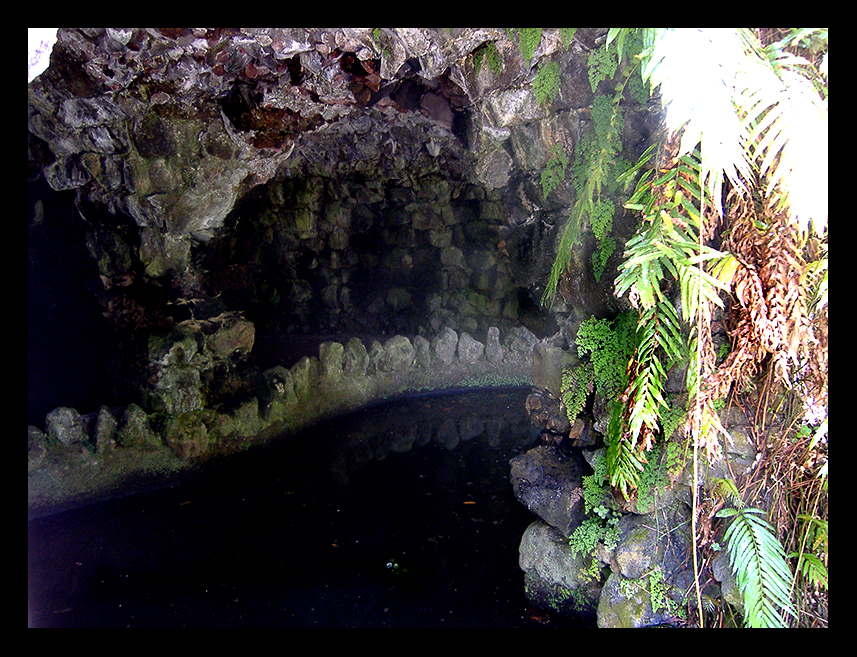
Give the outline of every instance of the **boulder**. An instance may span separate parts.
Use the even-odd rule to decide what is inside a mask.
[[[131,404],[125,410],[120,428],[117,434],[117,442],[121,447],[146,451],[163,449],[164,444],[159,435],[152,430],[148,414],[142,408],[135,404]]]
[[[227,413],[218,413],[212,427],[214,433],[224,438],[233,439],[253,438],[258,435],[264,425],[259,410],[259,398],[253,397]]]
[[[299,402],[305,402],[314,396],[318,382],[320,366],[317,358],[313,357],[304,356],[291,368],[291,372],[295,394]]]
[[[351,378],[356,378],[364,376],[367,372],[369,364],[369,356],[365,346],[360,338],[352,337],[345,345],[343,357],[343,371],[345,376]]]
[[[566,455],[559,452],[554,446],[540,445],[510,460],[510,479],[515,497],[528,509],[568,538],[584,518],[584,509],[582,481],[586,465],[580,452],[572,452]]]
[[[612,572],[604,586],[598,608],[598,627],[640,627],[663,624],[675,620],[676,612],[685,605],[685,595],[693,585],[692,573],[687,564],[691,543],[689,527],[691,509],[677,500],[673,505],[645,515],[624,514],[619,522],[620,537],[613,551],[600,553],[598,558],[610,565]]]
[[[431,352],[435,358],[445,365],[450,365],[453,361],[455,357],[459,339],[458,335],[455,330],[449,327],[445,327],[431,342]]]
[[[93,433],[93,440],[95,447],[97,453],[103,453],[115,447],[115,439],[118,422],[116,418],[109,408],[105,406],[101,406],[96,417]]]
[[[170,418],[166,425],[164,432],[164,440],[178,457],[185,460],[200,456],[207,451],[209,443],[208,430],[198,413],[185,413]]]
[[[515,358],[532,358],[533,350],[540,340],[526,327],[519,326],[517,327],[512,327],[507,334],[504,345],[509,353],[509,356]]]
[[[28,473],[37,470],[44,460],[48,450],[48,443],[47,438],[41,430],[31,424],[28,428]]]
[[[600,577],[590,574],[592,556],[576,554],[570,549],[567,539],[555,528],[541,520],[536,520],[525,531],[519,547],[519,565],[525,576],[525,594],[528,601],[537,608],[549,610],[562,615],[575,615],[583,613],[593,613],[597,607],[601,588]]]
[[[525,407],[532,423],[542,431],[542,438],[548,442],[558,445],[569,435],[571,426],[564,407],[556,397],[549,391],[542,388],[535,387],[526,399]]]
[[[413,339],[413,344],[415,351],[415,364],[421,369],[425,370],[431,367],[431,344],[425,337],[418,335]]]
[[[468,332],[462,332],[457,345],[457,353],[459,361],[464,364],[471,364],[482,359],[485,348],[484,344],[476,340]]]
[[[415,350],[410,340],[404,336],[398,335],[389,339],[383,346],[383,353],[378,362],[378,367],[379,371],[387,373],[396,372],[403,372],[409,370],[414,362]]]
[[[226,313],[211,321],[217,326],[214,333],[206,338],[206,347],[215,359],[226,360],[246,357],[252,351],[255,339],[255,328],[253,323],[234,313]]]
[[[323,342],[319,348],[319,352],[320,374],[327,380],[331,382],[337,382],[342,375],[344,362],[344,348],[342,344],[337,342]]]
[[[532,379],[535,386],[548,390],[557,398],[562,398],[562,374],[565,369],[578,363],[578,359],[572,352],[539,341],[532,350],[533,361],[532,366]]]
[[[169,365],[160,369],[157,374],[155,384],[149,392],[147,400],[151,408],[164,411],[169,415],[186,413],[201,409],[203,405],[202,383],[199,369],[195,366]]]
[[[500,343],[500,332],[498,328],[493,326],[488,328],[487,339],[485,347],[485,357],[488,362],[493,363],[498,363],[503,361],[503,349]]]
[[[84,419],[76,409],[67,407],[59,407],[48,413],[45,419],[46,433],[49,440],[65,446],[77,443],[89,443],[89,438],[86,431]]]

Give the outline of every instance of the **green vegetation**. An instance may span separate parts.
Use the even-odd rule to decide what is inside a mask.
[[[672,588],[665,580],[662,572],[658,567],[637,579],[622,579],[620,583],[620,589],[628,598],[634,594],[634,589],[639,589],[649,595],[651,607],[654,613],[664,612],[676,618],[681,618],[685,615],[684,611],[671,597]]]
[[[564,150],[560,144],[555,144],[551,150],[546,164],[541,174],[541,183],[543,194],[546,197],[565,180],[568,163],[568,157]]]
[[[597,275],[604,275],[616,193],[634,188],[624,207],[640,214],[637,233],[627,241],[614,287],[632,305],[633,343],[623,363],[608,365],[588,341],[615,328],[603,319],[583,323],[578,340],[591,359],[563,376],[563,399],[570,413],[581,412],[588,393],[604,394],[597,381],[611,391],[605,481],[630,498],[663,481],[653,462],[666,458],[668,480],[688,450],[693,456],[693,560],[699,625],[705,624],[701,583],[713,541],[702,541],[728,519],[724,539],[745,600],[745,621],[749,626],[827,624],[827,303],[828,260],[827,135],[828,126],[827,29],[765,28],[732,30],[611,28],[605,45],[590,54],[590,85],[597,94],[593,106],[593,134],[579,144],[570,172],[578,196],[562,235],[543,301],[551,302],[587,222],[597,240],[600,253],[592,260]],[[771,499],[766,520],[758,509],[730,508],[719,513],[713,491],[703,500],[697,481],[701,461],[719,462],[728,436],[723,410],[736,404],[750,412],[757,435],[767,437],[763,460],[735,484],[745,498]],[[649,89],[656,90],[665,111],[666,134],[633,165],[621,162],[622,100],[645,101]],[[686,406],[678,409],[663,393],[667,374],[677,363],[687,363]],[[715,323],[729,325],[731,348],[718,350],[712,340]],[[681,425],[690,442],[666,441]]]
[[[530,63],[537,48],[541,40],[542,32],[543,28],[506,28],[513,40],[517,40],[522,55],[527,63]]]
[[[600,562],[595,556],[599,543],[607,550],[615,549],[619,539],[618,514],[612,513],[604,519],[597,517],[591,517],[584,520],[575,530],[569,538],[569,547],[572,554],[589,558],[589,567],[581,572],[592,580],[600,580],[601,572]]]
[[[477,76],[479,75],[483,62],[487,62],[489,68],[496,77],[502,70],[503,65],[499,54],[496,48],[495,42],[489,41],[476,48],[473,53],[474,63],[474,69]]]
[[[588,395],[595,390],[601,395],[609,399],[620,393],[624,384],[625,368],[633,350],[634,334],[636,318],[632,312],[618,315],[614,320],[591,318],[581,323],[576,339],[578,354],[582,358],[589,356],[582,364],[568,368],[562,374],[562,399],[569,419],[572,423],[585,405]]]
[[[726,508],[717,513],[718,518],[732,518],[724,537],[731,564],[743,598],[745,621],[749,627],[785,627],[785,614],[795,616],[790,597],[790,588],[792,577],[783,548],[770,524],[765,520],[763,510],[749,508]]]
[[[621,73],[611,95],[599,94],[594,98],[592,110],[593,132],[584,136],[578,145],[571,173],[576,193],[576,202],[563,229],[557,255],[548,280],[542,302],[548,304],[554,299],[560,278],[569,265],[573,248],[577,245],[587,222],[596,238],[597,246],[592,256],[593,271],[597,281],[602,277],[608,259],[617,245],[611,235],[616,207],[613,198],[620,190],[633,182],[632,174],[639,170],[639,166],[632,169],[631,164],[621,157],[622,146],[621,139],[624,123],[621,101],[625,98],[625,89],[637,67],[628,65]],[[590,67],[590,82],[595,89],[611,73],[616,73],[616,67],[602,63],[604,57],[611,62],[618,61],[618,55],[614,48],[604,48],[608,55],[597,56],[599,64],[594,70]]]
[[[626,366],[633,351],[635,322],[634,313],[622,313],[612,320],[591,318],[581,323],[576,338],[577,350],[580,357],[589,354],[593,370],[595,386],[599,394],[609,399],[619,394],[624,386]]]
[[[618,65],[617,51],[613,48],[602,48],[594,50],[590,55],[588,62],[588,75],[591,88],[594,93],[601,81],[614,78]]]
[[[558,63],[554,61],[547,61],[539,64],[533,84],[533,91],[539,104],[542,105],[547,105],[554,101],[558,95],[560,83],[560,67]]]

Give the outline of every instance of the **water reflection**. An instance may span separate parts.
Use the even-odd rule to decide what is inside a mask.
[[[308,432],[241,455],[186,478],[173,487],[105,502],[28,522],[28,616],[33,627],[542,627],[543,616],[533,614],[524,598],[523,575],[517,564],[519,539],[534,517],[514,499],[509,481],[509,458],[531,446],[538,436],[523,411],[526,389],[423,397],[370,409],[320,426]],[[588,621],[555,618],[552,625],[577,626]]]
[[[386,458],[390,453],[401,454],[435,443],[447,450],[455,450],[460,444],[475,441],[488,448],[513,451],[531,446],[538,435],[536,428],[530,423],[521,403],[526,391],[515,389],[436,394],[386,403],[326,424],[314,433],[329,432],[336,437],[331,447],[332,482],[340,486],[347,485],[353,472],[359,471],[368,463]]]

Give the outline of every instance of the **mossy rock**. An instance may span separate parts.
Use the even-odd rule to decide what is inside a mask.
[[[121,447],[144,450],[159,450],[164,448],[164,444],[159,435],[152,429],[148,414],[140,407],[135,404],[131,404],[126,408],[122,424],[117,434],[117,442]]]
[[[199,413],[184,413],[171,418],[167,421],[164,433],[164,440],[178,457],[185,460],[200,456],[207,451],[209,444],[208,429],[202,421]]]

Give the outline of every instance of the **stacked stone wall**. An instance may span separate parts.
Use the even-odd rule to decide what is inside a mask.
[[[28,426],[28,498],[30,510],[84,500],[103,495],[144,475],[162,476],[287,435],[332,417],[395,398],[430,391],[531,385],[534,349],[540,340],[525,327],[513,327],[502,336],[496,327],[489,328],[486,343],[447,327],[432,339],[397,335],[383,341],[352,338],[343,342],[328,341],[321,344],[317,356],[304,356],[290,366],[279,365],[266,369],[259,378],[257,391],[229,409],[204,406],[205,392],[198,387],[206,372],[194,368],[218,366],[211,347],[224,347],[226,333],[244,338],[228,345],[239,352],[243,345],[252,347],[252,324],[229,316],[207,341],[189,340],[187,331],[173,334],[174,342],[164,339],[152,341],[153,362],[162,367],[150,398],[154,404],[148,410],[135,403],[123,408],[101,408],[97,414],[81,415],[76,409],[63,407],[48,413],[43,428]]]

